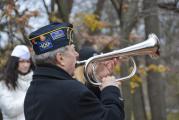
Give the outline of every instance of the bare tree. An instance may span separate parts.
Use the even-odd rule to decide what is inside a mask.
[[[105,1],[106,0],[98,0],[96,6],[96,11],[95,9],[94,13],[99,16],[100,19],[101,15],[104,5]]]
[[[129,40],[129,36],[132,30],[135,26],[139,19],[138,3],[141,1],[137,1],[119,0],[111,0],[112,3],[117,13],[118,17],[118,18],[120,21],[121,34],[124,42],[124,43],[120,46],[125,47],[131,42],[127,41]],[[142,91],[142,87],[139,87],[135,92],[132,99],[132,97],[130,87],[130,81],[125,81],[122,86],[122,89],[125,100],[126,98],[125,105],[126,120],[130,120],[132,119],[131,115],[133,111],[132,110],[136,111],[134,112],[135,120],[146,120],[146,115],[145,111],[143,98]],[[128,70],[126,65],[122,65],[121,69],[123,70],[122,74],[126,74],[126,70],[127,72]]]
[[[69,16],[71,12],[73,4],[73,0],[51,0],[51,10],[49,9],[45,3],[45,1],[43,0],[44,5],[46,9],[46,11],[49,17],[49,21],[52,22],[68,22],[69,20]],[[55,9],[55,6],[57,6],[57,9]]]
[[[160,74],[159,74],[154,71],[149,71],[147,78],[148,83],[148,87],[149,97],[151,109],[152,120],[166,120],[165,101],[164,92],[165,94],[164,87],[164,83],[162,79],[161,78]],[[144,4],[143,2],[144,7],[144,11],[150,11],[146,17],[144,18],[145,20],[145,28],[146,36],[150,33],[152,32],[158,35],[159,35],[159,24],[158,15],[157,2],[156,0],[152,0],[148,1],[149,0],[144,0]],[[160,62],[160,60],[155,61],[150,59],[151,58],[146,58],[146,63],[147,65],[152,64],[159,64]]]
[[[17,2],[13,0],[9,0],[1,3],[1,6],[3,3],[3,7],[0,9],[2,14],[1,13],[0,20],[4,22],[0,22],[1,30],[4,32],[8,34],[9,42],[10,43],[13,45],[16,42],[20,42],[21,44],[25,44],[29,45],[30,44],[27,36],[28,36],[26,31],[25,28],[29,28],[32,27],[28,25],[28,21],[31,17],[39,15],[37,11],[28,11],[27,9],[23,10],[25,11],[19,12],[17,5],[15,3]]]
[[[163,9],[168,10],[175,11],[173,12],[179,13],[179,0],[171,1],[170,0],[166,2],[164,1],[158,3],[158,7]]]

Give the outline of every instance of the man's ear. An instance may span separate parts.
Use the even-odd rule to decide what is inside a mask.
[[[57,64],[61,65],[59,66],[64,66],[65,65],[64,60],[64,58],[62,54],[61,53],[57,53],[56,56],[56,60]]]

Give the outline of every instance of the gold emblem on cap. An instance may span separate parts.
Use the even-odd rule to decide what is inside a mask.
[[[45,41],[46,38],[44,37],[46,36],[40,35],[39,37],[41,41]]]

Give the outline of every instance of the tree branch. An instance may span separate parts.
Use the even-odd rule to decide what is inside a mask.
[[[46,5],[45,0],[43,0],[43,4],[45,8],[46,12],[48,15],[49,17],[50,13],[48,9],[48,6]]]
[[[165,2],[161,3],[158,3],[158,7],[162,9],[171,10],[175,12],[178,12],[179,14],[179,0],[178,1],[176,0],[176,2],[171,2],[163,3]]]
[[[123,0],[119,0],[117,1],[115,0],[111,0],[112,5],[113,5],[115,10],[117,11],[117,16],[118,14],[119,19],[121,19],[122,9]]]

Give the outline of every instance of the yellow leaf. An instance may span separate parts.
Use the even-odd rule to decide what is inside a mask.
[[[142,66],[138,68],[138,73],[142,76],[146,76],[147,74],[145,67]]]
[[[84,24],[92,31],[96,31],[95,30],[103,28],[105,25],[104,23],[99,20],[98,16],[97,16],[93,14],[85,14],[83,20]]]
[[[148,71],[150,71],[157,72],[158,70],[158,66],[154,64],[152,64],[148,66]]]
[[[140,83],[142,82],[142,80],[139,76],[135,74],[131,79],[133,82]]]
[[[166,67],[163,65],[159,65],[158,68],[158,72],[162,73],[167,71],[167,67]]]
[[[117,64],[114,68],[115,73],[119,74],[120,72],[120,66],[118,65]]]

